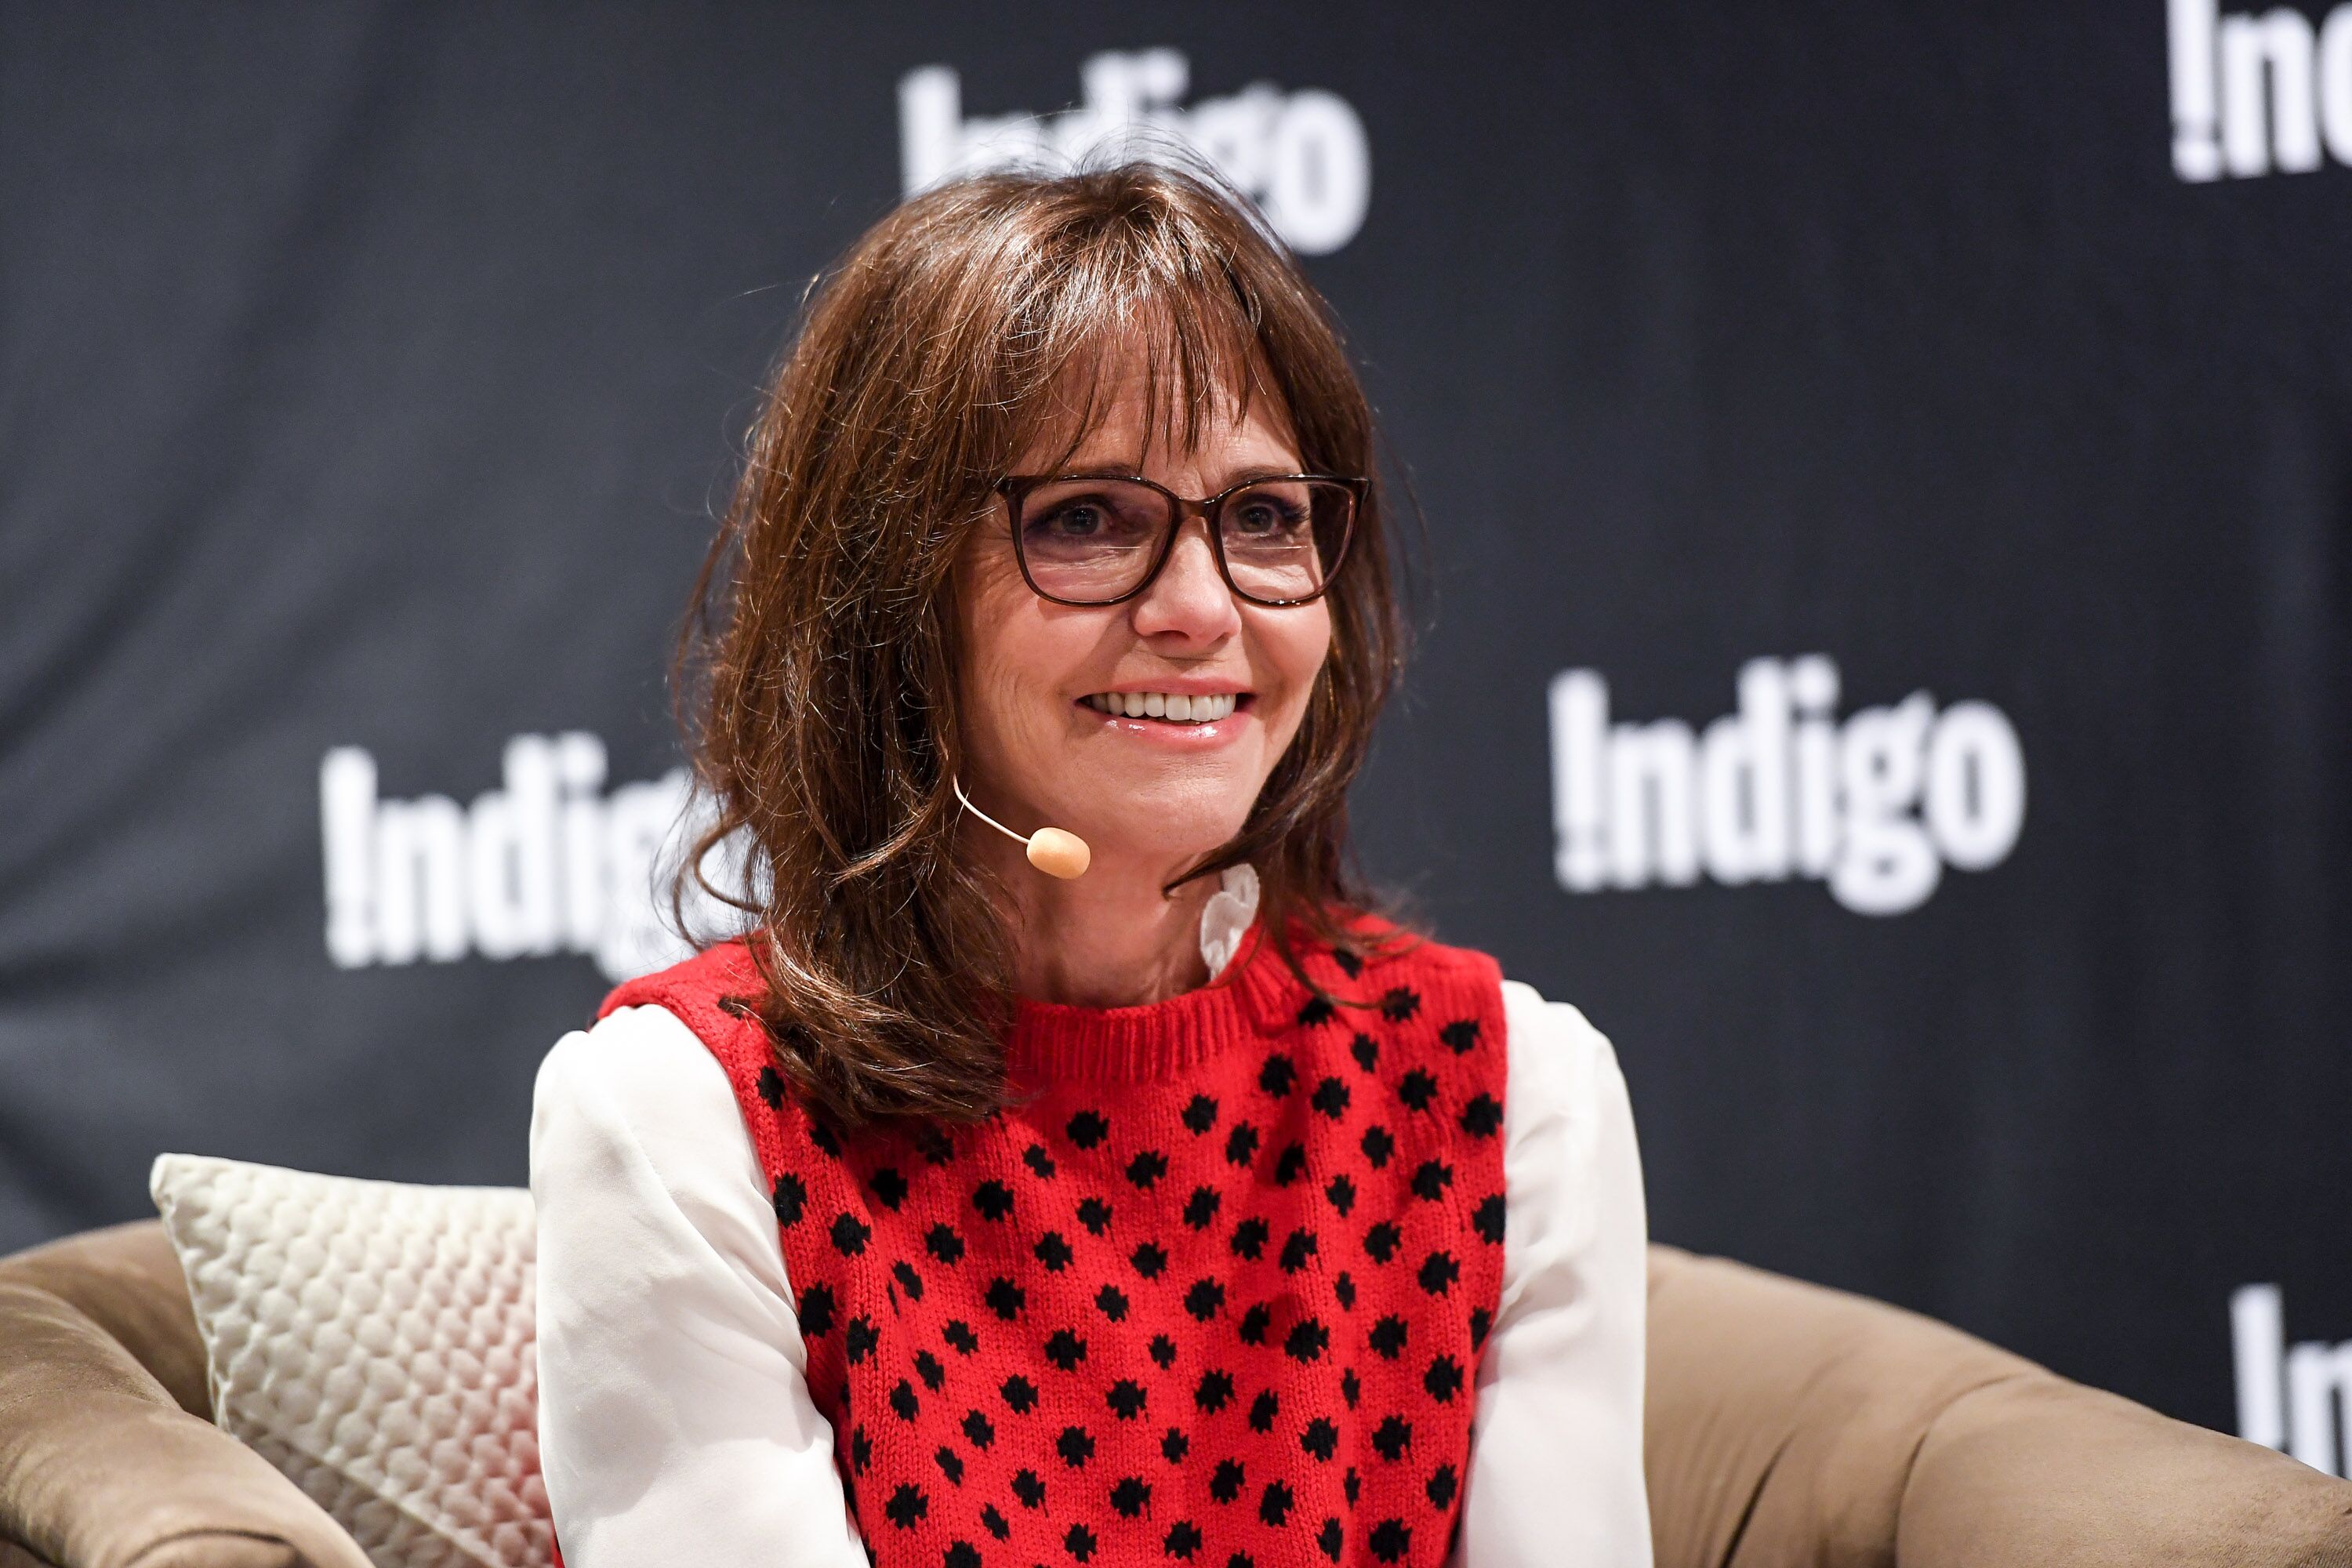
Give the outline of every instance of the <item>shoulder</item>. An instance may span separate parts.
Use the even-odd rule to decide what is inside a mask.
[[[1330,986],[1334,994],[1377,1005],[1383,1018],[1393,1024],[1437,1016],[1436,1021],[1454,1028],[1445,1040],[1457,1056],[1468,1050],[1468,1041],[1498,1034],[1502,1027],[1499,965],[1487,953],[1449,945],[1372,915],[1348,912],[1334,920],[1348,939],[1344,946],[1313,939],[1297,944],[1310,976]]]
[[[1557,1092],[1580,1084],[1589,1088],[1597,1076],[1619,1072],[1612,1042],[1573,1004],[1546,1000],[1531,984],[1506,979],[1500,985],[1506,1022],[1507,1058],[1514,1080],[1545,1086]]]
[[[532,1139],[535,1152],[549,1138],[623,1140],[640,1145],[667,1142],[673,1129],[707,1137],[711,1125],[736,1121],[735,1097],[724,1068],[698,1036],[674,1013],[658,1005],[636,1005],[610,1010],[589,1028],[564,1035],[544,1057],[534,1081]]]
[[[1576,1006],[1547,1000],[1529,985],[1508,980],[1502,984],[1507,1018],[1507,1088],[1504,1120],[1506,1167],[1515,1230],[1524,1257],[1581,1247],[1614,1216],[1629,1224],[1643,1225],[1638,1146],[1628,1092],[1612,1043]]]
[[[613,990],[599,1006],[599,1021],[632,1009],[655,1008],[669,1015],[714,1056],[742,1093],[766,1101],[772,1109],[781,1109],[781,1084],[772,1068],[771,1041],[759,1016],[766,984],[745,938],[719,943],[668,967],[626,982]],[[620,1049],[635,1042],[635,1032],[625,1030]]]
[[[1429,971],[1468,974],[1489,973],[1499,976],[1499,966],[1491,956],[1476,949],[1453,945],[1375,917],[1365,917],[1351,923],[1350,932],[1372,943],[1373,962],[1405,964]]]
[[[609,993],[598,1008],[599,1019],[623,1008],[656,1005],[674,1013],[698,1033],[704,1033],[702,1014],[743,995],[756,995],[763,984],[747,940],[740,938],[713,945],[665,968],[622,983]]]
[[[596,1082],[627,1088],[652,1087],[688,1068],[718,1072],[718,1065],[697,1035],[674,1011],[656,1004],[623,1005],[607,1011],[584,1030],[572,1030],[556,1042],[541,1063],[538,1081],[541,1087]]]
[[[1513,1141],[1522,1141],[1547,1129],[1560,1127],[1589,1136],[1600,1121],[1628,1115],[1624,1081],[1612,1041],[1575,1005],[1547,1000],[1528,984],[1506,980],[1501,985],[1506,1020],[1507,1094],[1506,1125]]]
[[[1414,973],[1498,983],[1501,969],[1492,957],[1477,950],[1446,944],[1375,913],[1333,905],[1326,906],[1325,916],[1331,929],[1345,936],[1345,948],[1294,927],[1293,943],[1299,948],[1330,959],[1353,976],[1358,969],[1370,975]]]

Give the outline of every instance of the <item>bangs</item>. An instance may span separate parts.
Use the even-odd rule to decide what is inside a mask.
[[[1161,209],[1080,232],[1045,235],[1000,320],[989,377],[1001,390],[1003,464],[1066,431],[1043,459],[1048,468],[1064,467],[1110,416],[1125,389],[1115,379],[1140,365],[1146,450],[1192,451],[1219,414],[1240,423],[1261,403],[1286,437],[1296,440],[1296,424],[1262,334],[1266,300],[1232,265],[1218,260],[1216,237]]]

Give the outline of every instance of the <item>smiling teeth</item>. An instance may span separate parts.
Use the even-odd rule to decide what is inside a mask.
[[[1177,694],[1129,692],[1095,694],[1085,699],[1087,705],[1107,714],[1137,718],[1148,717],[1198,723],[1223,720],[1235,710],[1238,693],[1193,696]]]

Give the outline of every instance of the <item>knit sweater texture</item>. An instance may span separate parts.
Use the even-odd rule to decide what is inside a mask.
[[[979,1124],[833,1130],[790,1094],[757,1019],[724,1003],[758,994],[750,953],[731,942],[613,991],[601,1010],[656,1003],[682,1018],[726,1068],[771,1191],[814,1404],[829,1418],[849,1510],[872,1557],[887,1568],[1001,1568],[1175,1562],[1235,1568],[1443,1563],[1458,1521],[1480,1354],[1497,1304],[1503,1257],[1505,1043],[1499,972],[1486,956],[1424,942],[1367,962],[1315,943],[1296,948],[1318,997],[1255,928],[1216,983],[1160,1003],[1108,1010],[1018,1001],[1005,1048],[1014,1103]]]

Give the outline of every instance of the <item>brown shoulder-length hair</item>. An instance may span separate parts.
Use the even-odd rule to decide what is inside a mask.
[[[743,915],[765,994],[736,1004],[766,1025],[782,1070],[806,1104],[844,1127],[899,1116],[963,1122],[985,1116],[1005,1099],[1000,1036],[1008,1017],[1011,967],[997,891],[985,874],[952,853],[959,742],[954,563],[969,533],[1003,508],[992,488],[1018,455],[1077,411],[1065,461],[1100,418],[1108,337],[1131,333],[1147,353],[1150,428],[1188,449],[1220,399],[1275,398],[1307,470],[1376,479],[1372,416],[1327,303],[1262,221],[1207,168],[1161,159],[1062,172],[991,172],[934,188],[891,211],[816,279],[750,434],[743,474],[701,574],[679,648],[678,707],[708,812],[680,870],[672,908],[682,910],[690,879]],[[1249,861],[1260,875],[1265,926],[1293,969],[1292,933],[1356,946],[1353,919],[1370,904],[1348,856],[1345,797],[1399,668],[1403,635],[1377,481],[1360,507],[1354,543],[1328,597],[1333,640],[1301,725],[1236,837],[1188,869],[1174,886]],[[703,858],[734,835],[751,874],[742,889],[714,888]]]

